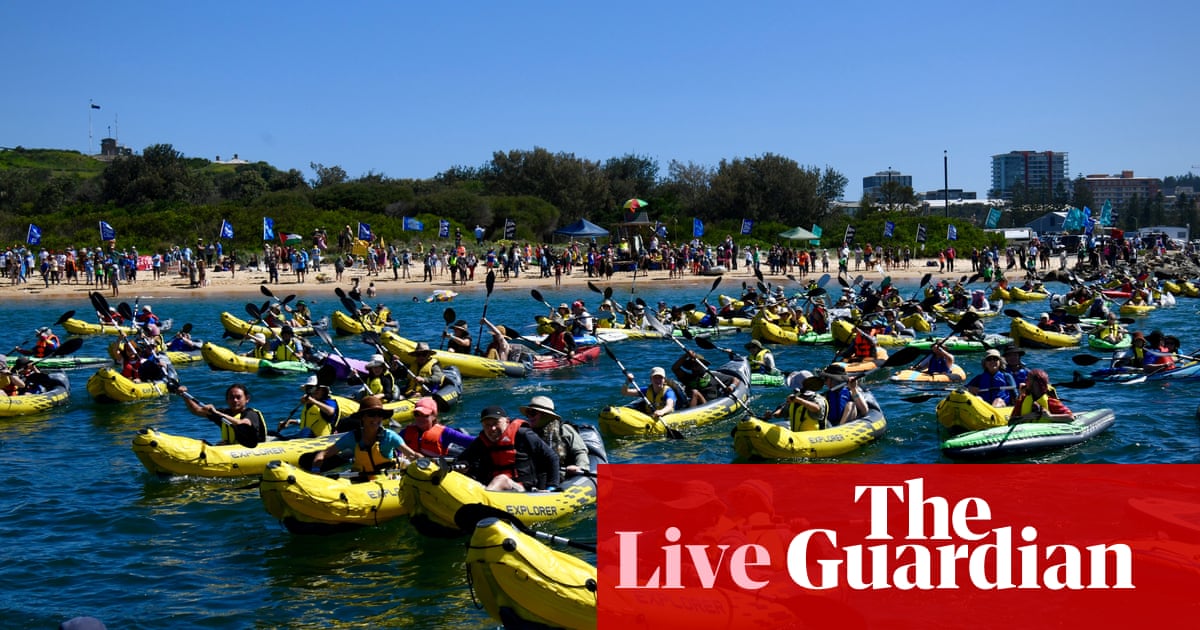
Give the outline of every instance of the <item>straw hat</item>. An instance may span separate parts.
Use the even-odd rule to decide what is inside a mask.
[[[368,361],[365,366],[367,368],[386,367],[386,362],[384,356],[380,354],[373,354]]]
[[[416,355],[432,355],[434,352],[430,347],[427,342],[418,342],[415,347],[411,354]]]

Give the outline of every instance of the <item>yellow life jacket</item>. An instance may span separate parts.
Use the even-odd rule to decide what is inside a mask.
[[[653,406],[653,410],[658,410],[665,407],[667,400],[667,392],[671,391],[669,386],[664,386],[660,392],[656,392],[654,387],[652,386],[645,390],[646,397]]]
[[[823,396],[818,396],[815,400],[821,408],[821,412],[815,415],[804,406],[794,402],[789,404],[788,413],[790,424],[790,429],[794,432],[820,430],[826,427],[827,421],[828,404]]]
[[[251,420],[252,424],[256,433],[259,431],[259,422],[265,427],[265,422],[261,413],[258,410],[249,408],[238,414],[227,414],[231,417],[239,419],[247,418]],[[221,441],[226,444],[237,444],[238,441],[232,425],[222,422],[221,425]]]
[[[360,444],[356,442],[354,454],[353,469],[361,472],[370,473],[374,473],[380,465],[391,462],[392,460],[384,458],[379,448],[378,442],[373,443],[369,450],[363,450]]]
[[[1035,403],[1044,411],[1048,411],[1048,400],[1047,394],[1044,394],[1035,400],[1030,396],[1023,396],[1018,409],[1013,415],[1025,415],[1033,412]]]
[[[333,431],[333,427],[341,417],[341,411],[340,406],[337,406],[337,412],[332,423],[324,418],[319,407],[315,404],[311,404],[306,406],[301,418],[301,427],[310,429],[315,436],[319,437],[331,434]]]
[[[765,347],[750,354],[748,358],[750,365],[751,372],[761,372],[764,368],[764,359],[769,351]]]
[[[281,340],[274,352],[273,360],[278,361],[301,361],[302,358],[295,348],[296,341],[289,343],[285,343]]]

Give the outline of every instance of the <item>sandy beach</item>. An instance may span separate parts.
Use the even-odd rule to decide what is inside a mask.
[[[340,282],[335,281],[332,266],[326,265],[321,273],[309,272],[305,282],[298,282],[294,273],[279,272],[279,282],[267,285],[274,292],[280,294],[314,295],[326,292],[330,294],[339,287],[349,291],[356,277],[364,296],[370,283],[374,282],[380,301],[423,299],[437,290],[451,290],[460,293],[484,291],[486,270],[481,266],[476,269],[475,278],[465,283],[451,284],[449,273],[434,276],[433,282],[421,281],[421,268],[413,267],[410,278],[394,279],[390,269],[377,275],[368,275],[365,269],[346,269]],[[139,272],[137,282],[123,282],[115,299],[126,300],[138,297],[163,297],[261,295],[260,285],[267,283],[268,275],[265,271],[242,270],[234,274],[227,272],[208,273],[208,286],[190,288],[188,278],[173,272],[154,280],[150,271]],[[0,284],[0,299],[37,300],[78,299],[86,304],[88,292],[101,291],[109,300],[114,299],[111,287],[77,283],[46,284],[36,275],[27,283],[19,285]],[[649,272],[640,271],[635,279],[632,272],[622,271],[611,276],[611,285],[617,290],[626,289],[635,281],[638,287],[656,285],[710,287],[716,276],[688,274],[671,279],[667,270],[654,270]],[[956,279],[970,270],[969,261],[960,261],[955,272],[937,273],[937,266],[926,266],[926,259],[914,259],[909,269],[893,269],[882,273],[863,267],[856,271],[851,262],[849,276],[863,275],[867,279],[879,279],[889,275],[898,284],[916,283],[926,273],[932,271],[935,279]],[[542,278],[534,265],[530,272],[506,279],[498,272],[494,291],[523,290],[554,290],[558,288],[555,277]],[[602,289],[610,284],[608,278],[588,277],[585,268],[577,267],[570,273],[561,275],[561,286],[579,297],[590,292],[587,286],[589,280]],[[743,282],[753,284],[756,280],[752,271],[740,266],[723,274],[718,293],[740,294]],[[784,274],[770,274],[762,265],[764,280],[789,290],[800,287]],[[794,269],[789,273],[801,282],[820,276],[820,272],[802,276]]]
[[[326,265],[321,273],[309,272],[305,282],[298,282],[294,273],[279,272],[279,283],[268,284],[271,290],[281,295],[295,293],[299,295],[332,292],[338,287],[349,290],[356,277],[365,296],[369,283],[374,282],[380,301],[423,299],[437,290],[450,290],[462,293],[484,290],[486,270],[481,266],[476,269],[475,278],[465,283],[451,284],[449,273],[434,276],[433,282],[421,281],[421,268],[413,267],[410,278],[394,279],[390,269],[378,275],[368,275],[365,269],[346,269],[340,282],[335,281],[332,266]],[[137,282],[122,282],[116,299],[127,300],[136,297],[161,297],[261,295],[260,285],[266,283],[268,275],[265,271],[243,270],[233,274],[226,272],[208,273],[208,287],[190,287],[188,278],[173,271],[156,280],[149,271],[139,272]],[[99,291],[113,300],[112,288],[82,283],[45,284],[37,274],[28,283],[18,285],[0,284],[0,299],[37,300],[78,299],[85,303],[89,291]],[[616,272],[611,278],[613,289],[624,289],[634,282],[639,286],[657,285],[710,287],[716,277],[686,273],[681,277],[670,278],[667,270],[640,271],[635,279],[631,271]],[[915,259],[908,269],[896,269],[881,273],[864,267],[856,271],[851,262],[849,276],[863,275],[867,279],[889,276],[898,284],[916,283],[926,272],[934,272],[934,280],[956,278],[970,272],[969,261],[960,261],[954,273],[937,274],[937,266],[927,267],[924,259]],[[495,291],[540,289],[557,289],[555,277],[542,278],[534,265],[530,272],[506,279],[497,273]],[[590,281],[602,289],[611,283],[607,278],[588,277],[585,268],[577,267],[569,274],[561,275],[561,286],[577,296],[590,292],[586,284]],[[752,271],[740,266],[723,274],[718,293],[740,294],[743,282],[753,284],[756,280]],[[764,280],[789,290],[800,287],[784,274],[769,274],[763,264]],[[806,283],[810,276],[802,276],[794,269],[789,274]],[[816,278],[823,274],[818,272],[809,275]],[[317,279],[318,275],[328,279],[323,281]]]

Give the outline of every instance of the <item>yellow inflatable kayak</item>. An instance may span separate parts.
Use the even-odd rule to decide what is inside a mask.
[[[950,372],[933,374],[922,370],[908,369],[898,371],[889,378],[890,382],[905,384],[947,384],[966,381],[966,374],[962,367],[956,362],[951,368]]]
[[[534,627],[589,629],[597,626],[596,601],[596,585],[597,569],[579,558],[550,548],[506,522],[488,517],[476,525],[468,547],[466,562],[469,582],[478,601],[492,618],[510,623],[514,617]]]
[[[396,470],[370,476],[348,473],[328,476],[307,472],[290,463],[271,461],[262,473],[260,496],[266,511],[282,523],[293,533],[306,534],[327,534],[381,524],[408,514],[404,475]]]
[[[513,514],[526,524],[542,523],[569,517],[595,504],[596,498],[596,480],[590,476],[580,475],[564,479],[558,491],[510,492],[486,490],[482,484],[467,475],[442,467],[435,460],[423,458],[410,464],[406,470],[404,490],[414,526],[423,533],[439,536],[466,534],[455,523],[455,515],[462,506],[469,504],[482,504]]]
[[[106,324],[92,323],[73,318],[69,318],[61,324],[67,332],[73,335],[96,335],[100,334],[113,335],[134,335],[138,333],[137,327],[131,326],[119,326]]]
[[[833,342],[834,336],[830,333],[819,334],[811,331],[802,335],[798,334],[794,327],[786,328],[779,325],[762,317],[755,317],[752,321],[751,334],[752,338],[769,343],[791,345],[808,345],[829,344]]]
[[[317,366],[304,361],[275,361],[245,356],[237,353],[233,350],[210,342],[206,342],[201,347],[200,354],[205,362],[213,369],[247,373],[257,373],[265,375],[273,375],[303,373],[316,370]]]
[[[744,329],[750,329],[753,325],[753,319],[744,317],[723,317],[718,317],[718,325],[725,326],[733,326]],[[698,308],[688,312],[688,317],[690,325],[699,325],[701,321],[705,316],[705,312]]]
[[[508,361],[500,361],[472,355],[439,351],[435,351],[435,356],[443,368],[450,366],[457,367],[462,377],[490,378],[506,376],[519,378],[527,375],[529,368],[526,364]],[[380,342],[388,351],[398,356],[412,367],[413,363],[412,353],[417,343],[390,331],[381,333]]]
[[[1156,309],[1156,305],[1146,304],[1131,304],[1127,303],[1120,305],[1119,310],[1120,314],[1125,315],[1143,316]]]
[[[24,394],[12,396],[0,396],[0,417],[6,417],[28,415],[45,411],[57,406],[65,405],[69,401],[70,387],[68,376],[61,372],[41,373],[43,392],[35,394]]]
[[[1049,294],[1044,291],[1027,291],[1017,287],[1010,287],[1008,291],[1012,301],[1037,301],[1049,298]]]
[[[918,333],[932,331],[932,323],[919,312],[915,312],[907,316],[902,317],[898,320],[907,327],[912,329]]]
[[[936,413],[939,423],[946,428],[957,431],[973,431],[1007,425],[1009,417],[1012,411],[1012,407],[998,408],[994,407],[988,402],[964,389],[958,389],[951,392],[936,408]]]
[[[735,377],[732,396],[721,396],[696,407],[686,407],[665,415],[658,420],[644,411],[645,402],[640,399],[626,406],[610,406],[603,409],[598,417],[600,430],[610,435],[625,437],[652,437],[665,435],[668,428],[675,429],[709,425],[744,413],[749,394],[748,383],[750,379],[748,364],[744,358],[740,358],[712,371]],[[687,398],[682,388],[676,387],[677,400],[686,402]]]
[[[869,408],[868,415],[842,425],[821,430],[793,432],[787,427],[753,418],[746,419],[739,423],[734,432],[733,439],[734,451],[742,458],[761,457],[771,459],[788,459],[834,457],[851,452],[883,435],[887,427],[886,419],[873,395],[868,393],[865,398]]]
[[[1080,333],[1069,334],[1043,330],[1033,323],[1017,317],[1011,319],[1010,335],[1017,347],[1040,348],[1059,348],[1079,346],[1082,338]]]
[[[993,290],[988,299],[992,301],[1002,300],[1007,301],[1011,300],[1011,290],[997,286]]]
[[[228,312],[223,312],[219,315],[222,326],[232,337],[241,338],[251,333],[261,333],[269,338],[278,337],[281,331],[279,327],[273,328],[260,324],[252,324]],[[312,335],[316,333],[313,326],[294,327],[293,332],[297,335]]]
[[[212,478],[244,477],[261,475],[270,461],[296,463],[302,455],[322,450],[334,442],[339,435],[262,442],[255,448],[246,448],[238,444],[213,445],[198,439],[164,433],[151,428],[143,428],[132,440],[132,450],[147,470],[153,474],[163,476],[179,475]]]
[[[117,370],[105,367],[98,370],[87,382],[87,391],[92,398],[98,402],[106,403],[111,402],[129,402],[152,399],[166,396],[170,393],[164,381],[135,382],[125,377]]]
[[[382,332],[385,327],[370,321],[366,322],[355,318],[343,311],[339,310],[334,312],[330,319],[330,323],[336,334],[344,336],[349,335],[359,335],[367,331],[378,332]]]
[[[834,340],[844,344],[849,344],[854,335],[854,327],[850,322],[843,319],[840,319],[833,322],[831,326],[831,330]],[[883,334],[873,335],[877,345],[881,347],[886,346],[904,346],[914,340],[913,337]]]

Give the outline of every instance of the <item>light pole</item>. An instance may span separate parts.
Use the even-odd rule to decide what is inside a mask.
[[[949,216],[949,199],[948,176],[948,151],[944,149],[944,193],[945,215],[948,219]]]

